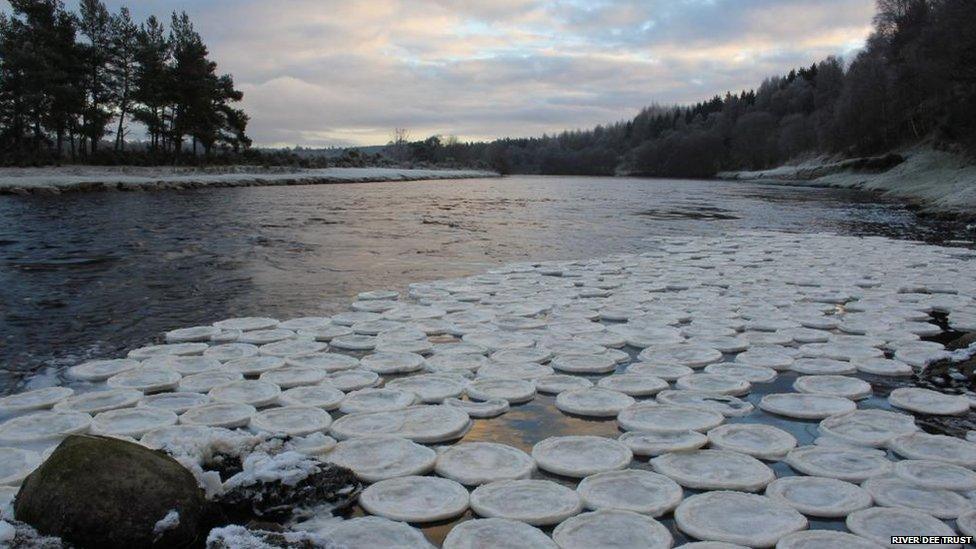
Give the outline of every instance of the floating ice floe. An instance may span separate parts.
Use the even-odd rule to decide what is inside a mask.
[[[879,549],[879,545],[873,541],[845,532],[825,530],[810,530],[791,533],[781,538],[776,545],[777,549],[815,549],[824,548],[829,549],[833,548],[856,549]]]
[[[897,437],[916,432],[920,428],[916,425],[913,417],[905,414],[880,410],[857,410],[851,412],[828,417],[820,422],[818,429],[821,434],[845,441],[850,444],[861,446],[881,447],[887,444]]]
[[[747,493],[728,491],[714,491],[688,497],[675,510],[675,520],[680,530],[697,539],[727,542],[754,547],[771,547],[784,536],[806,528],[808,524],[807,519],[793,508],[766,497]]]
[[[42,411],[30,415],[17,417],[0,424],[0,444],[13,445],[36,442],[55,441],[70,434],[81,433],[89,429],[92,419],[88,414],[73,412]]]
[[[478,377],[497,377],[530,380],[533,380],[554,374],[554,368],[533,362],[497,362],[491,361],[478,369],[477,373]]]
[[[595,547],[610,547],[624,549],[670,549],[674,540],[667,528],[659,522],[644,515],[628,511],[616,510],[602,510],[582,514],[569,518],[557,526],[553,532],[553,538],[561,549],[587,549]]]
[[[960,415],[968,412],[970,408],[970,401],[962,396],[949,395],[928,389],[912,387],[904,387],[893,390],[888,397],[888,402],[894,407],[921,413],[935,415]]]
[[[971,502],[959,493],[950,490],[921,487],[894,476],[880,476],[870,478],[864,481],[862,486],[872,497],[876,505],[887,507],[895,507],[911,509],[944,519],[952,519],[972,507]]]
[[[741,396],[747,394],[751,389],[751,383],[746,380],[718,374],[702,373],[698,373],[680,378],[674,383],[677,389],[734,396]]]
[[[873,507],[852,513],[847,517],[845,524],[852,533],[875,542],[883,546],[891,547],[891,539],[896,536],[931,536],[936,537],[956,535],[955,531],[939,519],[916,510],[885,507]],[[929,544],[924,547],[947,548],[956,548],[961,546],[957,544]]]
[[[777,461],[783,458],[797,445],[796,437],[781,429],[769,425],[738,423],[718,426],[708,431],[707,436],[710,447],[722,450],[727,450],[746,454],[761,459],[771,461]]]
[[[347,392],[379,385],[382,381],[379,375],[371,371],[356,368],[334,372],[326,376],[323,383],[332,386],[341,391]]]
[[[970,468],[976,468],[976,443],[961,439],[944,435],[936,435],[919,432],[912,432],[890,440],[888,445],[895,453],[904,458],[929,460],[938,461]]]
[[[601,472],[622,469],[629,465],[633,457],[631,450],[626,445],[611,439],[594,436],[559,436],[545,439],[534,445],[532,455],[540,469],[559,475],[580,478]]]
[[[870,384],[860,379],[852,377],[835,375],[816,375],[814,376],[800,376],[794,381],[793,388],[800,392],[804,393],[834,396],[858,400],[871,396],[872,388]]]
[[[685,431],[657,432],[651,431],[629,431],[620,435],[618,441],[628,446],[636,456],[655,456],[671,452],[689,451],[698,449],[708,444],[708,438],[703,434],[696,431]]]
[[[398,436],[422,443],[436,443],[459,438],[470,428],[471,420],[466,412],[458,408],[441,405],[420,405],[392,412],[378,412],[350,414],[339,418],[332,424],[331,433],[334,437],[341,440],[349,438],[378,435],[391,435]]]
[[[722,414],[716,412],[650,403],[642,403],[622,410],[616,418],[621,429],[631,431],[681,432],[689,430],[698,431],[706,431],[723,423],[725,418]]]
[[[434,470],[438,475],[451,479],[468,486],[474,486],[496,481],[528,478],[536,469],[536,463],[532,457],[518,449],[502,444],[486,442],[468,442],[446,448],[438,455]]]
[[[215,401],[222,402],[241,403],[259,407],[269,405],[277,401],[281,393],[281,388],[272,383],[256,380],[239,380],[216,386],[207,393]]]
[[[417,523],[438,521],[452,518],[462,514],[469,506],[469,493],[461,484],[448,479],[425,476],[407,476],[382,480],[366,488],[359,497],[359,504],[369,513],[393,520]]]
[[[635,404],[635,399],[625,393],[600,387],[592,387],[588,388],[563,391],[557,395],[555,403],[556,408],[565,413],[584,416],[603,417],[615,417],[623,410]]]
[[[727,417],[735,417],[747,415],[755,408],[752,404],[737,397],[696,391],[678,390],[666,390],[659,393],[656,398],[657,402],[667,405],[689,408],[717,413]]]
[[[976,472],[962,466],[931,460],[916,460],[909,459],[895,462],[894,474],[901,479],[917,486],[933,489],[941,489],[959,491],[967,491],[976,490]]]
[[[494,399],[482,401],[463,400],[456,398],[448,398],[443,401],[444,405],[455,407],[464,410],[471,418],[489,418],[496,417],[505,413],[510,409],[509,401],[501,399]]]
[[[857,405],[849,399],[842,397],[827,395],[799,393],[775,393],[763,396],[759,404],[760,409],[775,414],[788,417],[802,419],[823,419],[855,411]]]
[[[469,398],[483,401],[501,399],[513,404],[528,402],[534,398],[536,391],[534,383],[530,381],[504,378],[478,378],[467,385],[465,392]]]
[[[405,409],[417,402],[417,396],[414,392],[392,388],[365,388],[347,393],[339,406],[339,411],[346,414],[370,412],[381,412]]]
[[[548,480],[522,479],[499,481],[481,485],[472,492],[470,502],[471,508],[480,516],[494,518],[503,518],[522,522],[535,526],[544,526],[557,524],[568,518],[577,514],[582,510],[582,503],[578,495],[574,490]]]
[[[67,370],[66,375],[70,378],[83,381],[103,381],[113,376],[126,371],[137,368],[141,365],[137,360],[127,359],[111,359],[103,360],[89,361],[72,367]]]
[[[282,406],[260,411],[250,419],[250,426],[254,431],[293,436],[303,436],[317,432],[326,432],[333,421],[331,417],[326,411],[316,407],[304,406]]]
[[[281,405],[286,406],[313,406],[329,411],[337,409],[345,397],[345,393],[330,385],[314,385],[312,386],[301,386],[292,388],[282,392],[278,400]]]
[[[822,446],[805,446],[796,448],[789,453],[785,460],[792,468],[802,473],[813,476],[819,476],[854,482],[860,482],[872,477],[889,473],[892,469],[894,463],[873,451],[850,448]]]
[[[41,456],[36,452],[31,451],[18,448],[0,447],[0,485],[18,484],[41,463]],[[2,505],[0,505],[0,516],[2,513]]]
[[[466,520],[453,527],[444,540],[443,549],[477,549],[489,547],[496,549],[559,549],[555,542],[539,529],[520,521],[498,518]]]
[[[640,362],[636,362],[627,366],[626,370],[626,374],[646,375],[659,378],[668,381],[674,381],[681,377],[691,375],[695,371],[691,368],[683,365],[675,364],[657,364]]]
[[[350,469],[364,482],[374,482],[392,478],[425,474],[432,470],[438,457],[434,450],[402,438],[389,436],[371,436],[341,441],[325,458],[328,461]]]
[[[228,402],[224,403],[213,403],[191,408],[179,416],[180,424],[230,428],[235,428],[247,425],[252,417],[257,413],[255,407],[244,403]]]
[[[577,491],[587,509],[596,510],[612,509],[631,511],[657,517],[672,511],[683,499],[683,490],[679,485],[666,476],[648,471],[630,469],[604,472],[585,477],[578,486]]]
[[[210,397],[204,394],[188,392],[168,392],[149,395],[139,400],[137,407],[161,408],[179,414],[193,407],[204,405],[210,402]]]
[[[50,408],[63,401],[74,394],[74,390],[66,387],[44,387],[46,388],[37,389],[7,396],[0,399],[0,415],[6,415]]]
[[[541,393],[558,394],[564,391],[593,387],[593,382],[583,377],[564,374],[554,374],[537,378],[535,381],[537,391]]]
[[[689,452],[672,452],[650,459],[654,470],[674,480],[679,484],[687,488],[706,490],[728,490],[759,491],[776,478],[772,470],[760,461],[748,455],[736,452],[721,450],[697,450]]]
[[[869,493],[855,484],[832,478],[812,476],[793,476],[776,479],[766,487],[765,494],[769,498],[790,506],[805,515],[824,518],[842,518],[855,511],[871,507],[873,499]]]

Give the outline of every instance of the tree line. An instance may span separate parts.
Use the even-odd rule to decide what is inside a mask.
[[[976,153],[976,0],[878,0],[874,29],[863,49],[847,62],[836,56],[764,81],[755,89],[719,96],[690,106],[648,106],[631,120],[587,130],[526,139],[502,139],[489,143],[443,143],[437,138],[411,143],[407,149],[414,161],[489,167],[507,173],[604,175],[622,173],[675,177],[709,177],[722,170],[769,168],[799,157],[817,155],[872,156],[928,139]]]
[[[208,160],[217,152],[238,152],[252,144],[246,133],[248,115],[233,105],[243,98],[230,75],[219,75],[207,47],[186,13],[173,13],[168,27],[153,15],[140,24],[133,21],[127,7],[111,14],[100,0],[81,0],[78,13],[68,12],[60,0],[9,0],[11,14],[0,13],[0,164],[39,164],[65,160],[93,162],[182,162],[201,154]],[[144,129],[145,142],[135,151],[131,142],[133,121]]]

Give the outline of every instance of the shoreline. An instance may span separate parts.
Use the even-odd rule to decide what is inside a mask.
[[[883,157],[858,159],[837,162],[821,157],[794,165],[785,165],[766,170],[719,172],[716,177],[723,180],[759,182],[770,184],[852,189],[872,191],[882,195],[907,201],[922,214],[968,221],[976,219],[976,166],[959,155],[927,148],[917,148],[900,153],[905,160],[887,169],[872,169],[872,165],[885,164],[895,154]]]
[[[188,189],[291,185],[308,185],[430,180],[465,179],[500,177],[496,172],[476,170],[411,169],[401,168],[332,168],[299,170],[235,167],[203,169],[164,167],[117,167],[66,166],[54,168],[0,168],[0,195],[30,195],[41,194],[56,195],[69,192],[184,190]]]

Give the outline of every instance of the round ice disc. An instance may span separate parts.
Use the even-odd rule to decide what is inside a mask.
[[[789,534],[807,528],[808,520],[794,509],[764,496],[730,491],[714,491],[688,497],[675,510],[675,520],[679,529],[690,536],[698,539],[727,542],[754,547],[772,547],[781,538]]]
[[[246,376],[254,376],[262,374],[266,372],[281,368],[285,366],[285,360],[279,357],[265,356],[252,356],[243,358],[233,359],[225,362],[223,368],[229,371],[238,372]]]
[[[478,377],[496,377],[531,380],[554,374],[553,368],[543,365],[531,362],[507,362],[501,363],[490,361],[480,368],[477,373]]]
[[[921,487],[913,484],[894,476],[868,478],[863,482],[862,486],[873,498],[876,505],[887,507],[897,507],[911,509],[944,519],[953,519],[972,507],[971,502],[963,496],[954,491]]]
[[[960,415],[968,412],[970,407],[970,401],[965,397],[957,395],[950,395],[927,389],[916,387],[904,387],[893,390],[888,397],[888,402],[894,407],[925,414],[936,415]]]
[[[179,420],[181,424],[217,427],[234,428],[243,426],[248,424],[252,416],[256,414],[256,409],[251,405],[231,402],[223,403],[218,402],[192,408],[180,415]]]
[[[91,423],[91,431],[96,434],[139,437],[150,430],[177,424],[177,414],[172,411],[159,408],[145,408],[130,408],[110,410],[95,415]]]
[[[657,403],[718,413],[727,417],[736,417],[748,415],[754,408],[749,402],[733,396],[682,390],[663,390],[656,397]]]
[[[307,406],[287,406],[267,409],[259,412],[251,418],[250,425],[251,429],[258,432],[266,432],[274,434],[283,434],[289,436],[303,436],[318,432],[325,432],[332,423],[332,418],[327,412],[319,408]]]
[[[439,403],[448,398],[457,397],[463,394],[467,383],[457,376],[446,374],[423,374],[395,379],[386,383],[385,388],[398,389],[411,392],[417,395],[421,402],[428,403]]]
[[[443,354],[436,354],[426,359],[425,369],[435,373],[454,373],[469,376],[488,363],[488,359],[482,355],[478,354],[462,354],[447,353]]]
[[[489,547],[495,549],[558,549],[557,545],[543,532],[539,529],[519,521],[497,518],[466,520],[453,527],[447,536],[443,545],[443,549],[480,549]]]
[[[870,384],[860,379],[846,376],[826,375],[817,375],[815,376],[800,376],[794,381],[793,388],[800,392],[812,394],[835,396],[857,400],[871,396],[872,388]]]
[[[463,486],[452,480],[426,476],[408,476],[382,480],[366,488],[361,494],[358,501],[364,510],[372,514],[395,520],[410,522],[430,522],[449,519],[460,515],[468,508],[469,498],[468,492]]]
[[[734,362],[746,365],[769,368],[775,370],[787,370],[794,362],[793,357],[781,351],[765,347],[755,347],[745,352],[737,355]]]
[[[618,441],[628,446],[636,456],[655,456],[671,452],[696,450],[706,445],[708,438],[703,434],[696,431],[686,430],[688,431],[661,432],[645,431],[629,431],[620,435]]]
[[[74,395],[55,405],[53,409],[58,412],[79,412],[94,414],[113,409],[130,407],[135,405],[144,395],[141,391],[122,389],[108,389]]]
[[[575,389],[582,389],[592,387],[593,383],[588,379],[578,376],[574,376],[563,374],[554,374],[541,377],[535,380],[536,388],[538,392],[552,394],[558,394],[564,391]]]
[[[259,347],[259,355],[272,356],[284,358],[292,358],[310,355],[316,353],[323,352],[328,346],[327,344],[313,340],[301,339],[287,339],[282,341],[266,344]]]
[[[219,370],[222,364],[216,359],[204,356],[163,356],[161,357],[155,357],[142,362],[143,367],[161,368],[173,370],[184,376],[205,372]]]
[[[277,327],[284,329],[296,331],[306,329],[313,329],[330,325],[331,319],[327,317],[299,317],[280,322]]]
[[[738,379],[717,374],[701,373],[698,373],[680,378],[675,382],[675,387],[678,389],[736,396],[740,396],[748,393],[751,388],[751,383],[742,379]]]
[[[849,413],[827,418],[820,422],[818,429],[822,435],[830,436],[854,445],[880,447],[885,445],[900,435],[913,433],[919,430],[912,416],[905,414],[880,410],[857,410]]]
[[[502,378],[478,378],[471,382],[465,390],[468,397],[475,400],[488,400],[503,399],[512,404],[527,402],[533,399],[535,395],[535,386],[531,381]]]
[[[391,478],[426,474],[433,469],[437,456],[435,451],[406,439],[390,436],[370,436],[342,441],[324,458],[328,461],[350,469],[364,482],[375,482]]]
[[[346,414],[368,412],[375,412],[401,410],[413,405],[418,400],[415,393],[398,389],[384,388],[365,388],[348,393],[343,400],[338,411]]]
[[[318,368],[306,366],[295,366],[287,365],[283,367],[262,373],[259,377],[259,380],[275,384],[283,389],[287,389],[300,386],[315,385],[324,381],[328,373],[324,370]]]
[[[239,342],[261,346],[268,344],[287,340],[296,336],[296,333],[290,330],[275,328],[276,329],[245,331],[238,339]]]
[[[329,342],[338,337],[345,336],[349,336],[354,333],[351,327],[335,324],[329,324],[324,326],[311,328],[306,328],[297,330],[297,335],[301,337],[308,337],[321,342]]]
[[[176,343],[172,344],[152,345],[132,350],[127,353],[127,358],[137,360],[143,360],[158,356],[171,355],[185,356],[190,355],[197,355],[205,351],[209,346],[205,343]]]
[[[484,401],[479,401],[463,400],[456,398],[448,398],[443,401],[444,405],[455,407],[464,410],[471,418],[489,418],[496,417],[505,413],[510,409],[509,401],[501,399],[495,399]]]
[[[871,358],[853,362],[858,371],[868,374],[881,376],[900,377],[906,377],[911,376],[915,373],[912,367],[900,361],[883,358]]]
[[[108,379],[106,383],[109,387],[117,389],[130,389],[145,392],[155,392],[175,389],[183,376],[169,368],[153,368],[141,367],[117,374]]]
[[[556,370],[571,374],[581,374],[608,373],[616,370],[616,361],[604,354],[597,355],[566,355],[558,356],[551,361],[550,365]]]
[[[597,547],[611,547],[623,549],[670,549],[674,540],[666,527],[659,522],[642,514],[621,510],[602,510],[582,514],[569,518],[557,526],[553,532],[553,538],[562,549],[587,549]]]
[[[210,398],[206,395],[192,392],[171,392],[167,393],[160,393],[143,397],[136,406],[141,407],[159,408],[171,411],[178,414],[182,413],[190,408],[206,404],[210,402]]]
[[[251,380],[239,380],[216,386],[207,393],[214,401],[223,402],[230,402],[248,404],[256,407],[269,405],[277,401],[281,391],[277,385],[263,381]]]
[[[333,410],[337,409],[345,396],[343,392],[330,385],[314,385],[297,387],[283,391],[279,398],[279,402],[285,406],[312,406],[328,410]]]
[[[648,375],[668,381],[674,381],[681,377],[694,373],[693,369],[687,366],[676,364],[657,364],[638,362],[627,365],[626,374]]]
[[[976,443],[954,437],[943,435],[935,435],[919,432],[913,432],[890,440],[889,446],[896,454],[909,459],[923,459],[943,462],[969,468],[976,468]]]
[[[791,450],[796,447],[797,441],[794,436],[783,430],[769,425],[757,424],[737,423],[718,426],[708,431],[707,435],[710,447],[722,450],[734,451],[752,456],[762,460],[775,461],[782,459]]]
[[[270,329],[278,326],[279,321],[274,319],[262,317],[241,317],[222,320],[213,323],[213,326],[223,330],[239,330],[246,331]]]
[[[780,539],[777,545],[777,549],[831,549],[837,547],[842,547],[846,549],[878,549],[882,547],[870,540],[845,532],[825,530],[808,530],[789,534]]]
[[[720,450],[698,450],[690,452],[675,452],[666,454],[650,459],[654,470],[673,479],[684,487],[702,490],[727,490],[758,491],[775,479],[775,475],[769,467],[753,457],[736,452]]]
[[[203,357],[212,358],[221,362],[254,356],[258,354],[258,346],[244,343],[224,343],[226,344],[216,345],[209,348],[203,352]]]
[[[595,474],[584,478],[576,488],[586,508],[593,510],[615,509],[635,512],[657,517],[672,511],[682,501],[683,491],[679,485],[666,476],[644,470],[626,469]]]
[[[220,334],[222,330],[220,328],[212,326],[197,326],[193,327],[183,328],[165,332],[164,337],[167,343],[203,342],[210,341],[211,337]]]
[[[217,386],[236,381],[243,380],[243,374],[233,371],[219,370],[221,371],[205,372],[187,376],[181,379],[177,391],[186,392],[205,393]]]
[[[849,375],[854,373],[858,370],[852,363],[828,358],[803,358],[795,361],[790,367],[791,370],[800,374],[809,375]]]
[[[360,364],[360,360],[354,357],[349,356],[336,353],[317,353],[310,355],[286,359],[287,364],[293,366],[313,368],[323,370],[328,373],[357,368]]]
[[[722,353],[716,349],[697,345],[681,343],[679,344],[657,345],[645,348],[637,357],[640,361],[655,363],[674,363],[683,365],[693,368],[700,368],[712,363],[721,361]]]
[[[138,361],[130,359],[112,359],[108,360],[103,360],[89,361],[69,368],[66,373],[67,377],[83,381],[103,381],[113,376],[126,371],[137,368],[141,365]]]
[[[894,463],[894,475],[914,485],[931,489],[942,489],[960,491],[976,490],[976,472],[961,466],[930,460],[904,460]]]
[[[352,335],[343,335],[332,338],[329,342],[330,346],[336,349],[355,351],[368,351],[373,349],[376,345],[376,338],[372,336],[350,334]]]
[[[41,456],[35,452],[18,448],[0,447],[0,484],[5,485],[17,485],[39,465],[41,461]]]
[[[721,424],[724,420],[724,416],[716,412],[664,405],[646,404],[642,403],[623,410],[618,414],[617,419],[621,429],[631,431],[680,432],[689,430],[700,431],[705,431]]]
[[[414,353],[396,352],[381,352],[366,356],[360,362],[361,367],[379,374],[384,375],[414,372],[424,368],[424,360],[422,356]]]
[[[33,442],[55,440],[71,434],[81,433],[87,431],[91,423],[91,417],[84,413],[49,411],[43,411],[11,419],[0,424],[0,444],[19,444]]]
[[[438,455],[434,470],[438,475],[451,479],[468,486],[474,486],[496,481],[528,478],[536,469],[536,463],[532,457],[518,449],[502,444],[487,442],[468,442],[449,447]]]
[[[889,473],[892,469],[892,462],[872,451],[853,448],[832,447],[815,445],[796,448],[789,453],[785,460],[792,468],[807,475],[831,478],[853,482],[861,482],[871,477]]]
[[[391,412],[377,412],[350,414],[337,419],[332,426],[331,435],[340,440],[356,437],[380,435],[391,435],[409,439],[421,443],[435,443],[459,438],[470,428],[471,420],[466,412],[455,407],[439,405],[421,405]]]
[[[625,373],[608,376],[601,379],[597,382],[598,387],[620,392],[628,395],[637,397],[642,396],[651,396],[669,387],[668,383],[662,379],[653,376],[631,373]]]
[[[327,375],[323,383],[329,385],[346,392],[375,386],[381,383],[379,375],[374,372],[357,368],[335,372]]]
[[[540,468],[554,474],[576,478],[580,478],[596,473],[626,468],[633,458],[631,450],[624,444],[608,438],[593,436],[558,436],[545,439],[534,445],[532,451],[532,456]]]
[[[46,409],[51,407],[74,394],[74,390],[66,387],[46,387],[7,396],[0,399],[0,415],[11,414],[34,410]]]
[[[838,518],[845,517],[852,512],[870,507],[873,500],[869,493],[855,484],[836,479],[811,476],[793,476],[776,479],[766,487],[765,495],[778,502],[787,505],[808,516],[827,518]]]
[[[710,374],[714,374],[735,379],[740,379],[752,383],[767,383],[773,381],[778,375],[776,370],[760,366],[732,363],[715,363],[705,367],[704,371]]]
[[[847,413],[856,410],[856,404],[849,399],[841,397],[825,395],[800,393],[774,393],[763,396],[759,404],[759,408],[767,412],[788,417],[802,419],[821,419]]]
[[[899,508],[873,507],[852,513],[846,519],[845,524],[850,531],[857,535],[875,542],[883,546],[889,546],[893,536],[929,536],[936,537],[956,535],[954,530],[939,519],[915,510]],[[950,544],[925,545],[925,547],[939,547],[948,548],[959,546]]]
[[[339,521],[324,532],[330,541],[340,547],[385,548],[410,549],[435,549],[421,531],[405,523],[374,516],[368,516]]]
[[[581,500],[574,490],[548,480],[521,479],[492,482],[478,487],[471,494],[471,508],[480,516],[514,520],[536,526],[554,525],[580,512],[582,508]]]
[[[570,390],[559,393],[555,403],[556,408],[565,413],[584,416],[601,417],[615,417],[623,410],[635,404],[635,399],[624,393],[600,387],[590,387],[592,388]]]

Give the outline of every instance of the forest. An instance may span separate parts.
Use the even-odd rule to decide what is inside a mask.
[[[410,161],[436,164],[481,165],[506,173],[605,175],[622,173],[669,177],[709,177],[723,170],[770,168],[790,160],[815,155],[870,156],[926,141],[972,154],[976,149],[976,0],[878,0],[873,32],[864,49],[848,61],[833,57],[764,81],[756,89],[732,93],[688,106],[649,106],[631,120],[582,131],[570,131],[540,138],[500,139],[490,143],[461,143],[436,137],[408,144]]]
[[[78,13],[68,12],[60,0],[9,0],[11,14],[0,13],[0,165],[44,164],[65,161],[91,163],[179,163],[187,159],[213,160],[215,153],[247,150],[251,142],[245,133],[249,116],[233,105],[243,98],[230,75],[219,75],[205,44],[185,13],[174,13],[168,26],[153,16],[140,24],[133,21],[127,7],[111,14],[100,0],[81,0]],[[131,136],[130,122],[137,122],[145,132]],[[129,142],[138,141],[138,150],[126,150],[136,147]]]

